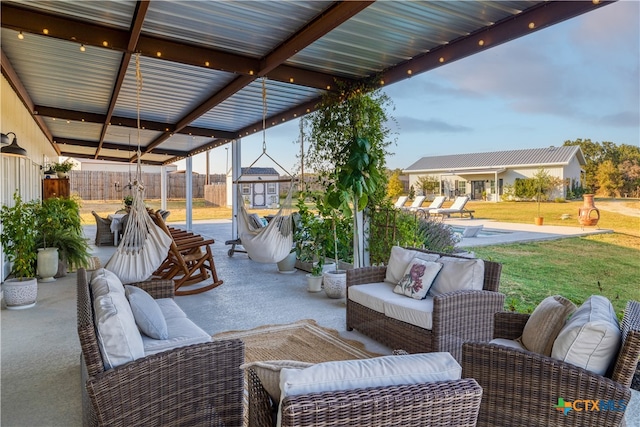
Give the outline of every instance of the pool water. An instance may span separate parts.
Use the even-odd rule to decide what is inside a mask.
[[[507,231],[488,230],[483,228],[484,229],[479,230],[476,236],[477,237],[489,237],[498,235],[511,234],[511,232]],[[464,231],[465,227],[459,227],[451,226],[452,231],[457,234],[462,235]]]

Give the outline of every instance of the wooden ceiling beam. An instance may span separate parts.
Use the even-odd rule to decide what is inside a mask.
[[[113,111],[117,102],[120,91],[131,59],[131,53],[135,48],[138,42],[141,32],[142,27],[149,5],[149,0],[142,0],[137,2],[132,21],[127,48],[122,58],[115,81],[106,115],[105,122],[104,120],[99,140],[100,143],[96,150],[95,157],[98,157],[102,144],[112,117]]]

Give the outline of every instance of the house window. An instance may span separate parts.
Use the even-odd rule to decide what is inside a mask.
[[[495,194],[496,193],[495,188],[495,182],[496,184],[495,180],[491,180],[490,183],[490,192],[491,194]]]
[[[457,194],[460,195],[465,195],[467,191],[466,190],[466,181],[462,180],[458,181],[457,182]]]
[[[250,195],[251,193],[251,185],[249,184],[242,184],[241,191],[243,195]]]
[[[267,193],[270,194],[275,194],[276,192],[276,184],[274,183],[267,183]]]

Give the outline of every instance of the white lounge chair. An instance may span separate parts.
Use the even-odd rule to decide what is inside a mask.
[[[433,215],[440,216],[444,219],[445,215],[448,218],[453,214],[459,213],[461,218],[462,217],[467,214],[472,220],[474,211],[472,210],[465,209],[465,206],[469,199],[469,197],[465,196],[458,196],[452,205],[448,208],[431,209],[428,211],[429,215]]]
[[[394,205],[396,208],[401,209],[405,206],[404,205],[408,199],[408,196],[400,196],[396,202],[395,201]]]
[[[403,208],[404,209],[410,211],[415,211],[419,209],[422,205],[424,201],[426,198],[426,196],[417,196],[409,207]]]
[[[445,196],[436,196],[429,206],[421,209],[428,212],[428,211],[432,209],[437,209],[441,208],[446,198]]]

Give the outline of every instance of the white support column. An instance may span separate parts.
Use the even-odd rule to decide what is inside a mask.
[[[237,185],[235,183],[241,175],[241,139],[232,140],[231,149],[232,189],[231,193],[232,199],[232,239],[238,239],[237,228],[237,218],[239,203]]]
[[[186,231],[192,231],[192,199],[193,195],[192,166],[192,157],[190,156],[186,158],[186,172],[185,176],[186,198]]]
[[[161,181],[160,180],[161,190],[161,207],[159,207],[163,210],[167,210],[167,175],[166,166],[162,165],[160,169]]]
[[[499,189],[498,172],[494,172],[495,177],[494,178],[494,187],[495,193],[493,199],[494,202],[497,203],[501,197],[499,193],[500,190]]]

